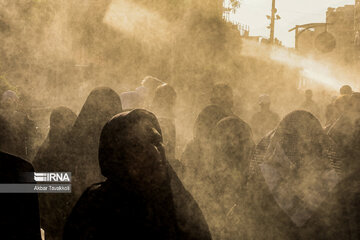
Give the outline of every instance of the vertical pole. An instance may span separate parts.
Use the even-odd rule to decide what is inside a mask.
[[[298,35],[299,29],[298,31],[298,26],[296,26],[295,35],[295,49],[298,50]]]
[[[272,44],[274,43],[274,39],[275,23],[275,17],[276,11],[275,4],[275,0],[272,0],[272,11],[271,18],[270,33],[270,43]]]

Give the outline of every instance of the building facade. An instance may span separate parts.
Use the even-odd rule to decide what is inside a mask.
[[[355,52],[355,58],[357,63],[360,63],[360,0],[356,0],[355,2],[354,17],[354,30],[355,34],[354,38]]]
[[[327,31],[333,35],[336,41],[336,47],[333,53],[337,60],[341,61],[345,63],[353,63],[355,59],[354,53],[355,25],[354,19],[355,15],[355,5],[344,5],[346,6],[335,8],[328,8],[326,15]]]

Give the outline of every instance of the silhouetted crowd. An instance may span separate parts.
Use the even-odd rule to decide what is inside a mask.
[[[215,84],[211,92],[210,104],[199,112],[193,125],[193,137],[179,154],[175,111],[177,98],[176,90],[170,85],[156,78],[148,76],[136,90],[119,94],[109,87],[98,87],[90,93],[78,115],[64,106],[53,109],[50,116],[48,134],[39,148],[34,143],[39,137],[37,122],[29,117],[26,111],[19,110],[17,93],[9,90],[2,94],[0,116],[0,183],[24,184],[23,172],[71,172],[72,193],[0,193],[1,214],[0,219],[1,239],[174,239],[360,239],[360,93],[353,91],[350,86],[343,86],[338,96],[326,106],[323,123],[319,122],[320,108],[312,99],[313,93],[310,89],[305,92],[305,101],[281,119],[271,108],[270,95],[263,94],[259,98],[260,111],[254,114],[248,124],[234,113],[233,89],[227,84]]]

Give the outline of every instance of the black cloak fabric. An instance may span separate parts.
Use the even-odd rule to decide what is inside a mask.
[[[294,111],[286,116],[280,123],[277,129],[264,138],[258,145],[253,161],[251,177],[248,183],[248,205],[250,209],[248,233],[251,239],[309,239],[326,236],[326,221],[330,218],[321,218],[319,213],[331,198],[336,186],[340,181],[339,173],[334,168],[335,163],[339,161],[335,144],[324,132],[318,120],[311,113],[304,111]],[[330,206],[324,208],[330,211]]]
[[[58,107],[51,112],[50,119],[50,129],[46,139],[38,151],[33,163],[37,172],[69,172],[71,167],[67,165],[65,160],[67,147],[65,141],[76,119],[76,114],[66,107]],[[41,227],[45,230],[46,238],[54,240],[61,239],[61,236],[66,218],[70,212],[73,205],[71,204],[72,198],[70,194],[43,193],[39,195],[39,199]]]
[[[72,173],[72,184],[74,195],[79,196],[87,186],[102,180],[98,163],[98,149],[101,130],[107,121],[112,117],[122,111],[121,101],[119,96],[113,89],[106,87],[100,87],[93,90],[88,97],[79,114],[70,133],[70,136],[68,140],[68,156],[66,159],[68,165],[71,165],[75,168],[71,169]]]
[[[41,240],[40,231],[40,222],[38,200],[38,195],[35,193],[0,193],[0,200],[1,211],[0,218],[0,238],[8,240]],[[34,172],[34,170],[31,164],[17,157],[1,152],[0,153],[0,183],[24,183],[25,181],[23,173]]]
[[[104,127],[101,134],[99,150],[99,161],[102,174],[106,177],[106,181],[89,187],[83,194],[77,203],[67,221],[64,233],[64,239],[208,239],[212,239],[201,212],[196,203],[183,187],[181,183],[167,161],[162,143],[161,129],[155,115],[145,110],[136,109],[132,111],[116,115]]]

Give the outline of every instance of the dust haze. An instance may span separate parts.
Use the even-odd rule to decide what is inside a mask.
[[[350,85],[354,92],[359,91],[359,68],[353,67],[343,61],[317,51],[306,54],[280,45],[265,43],[260,40],[242,35],[236,25],[224,19],[223,1],[197,0],[149,1],[137,0],[0,0],[0,91],[13,90],[22,100],[22,106],[37,124],[39,135],[34,143],[38,148],[47,136],[50,126],[49,120],[52,110],[60,106],[66,106],[78,114],[92,90],[98,87],[110,87],[118,94],[136,90],[146,76],[152,76],[172,86],[176,92],[176,103],[174,109],[176,132],[175,158],[187,167],[182,161],[188,143],[195,140],[196,119],[201,111],[210,104],[214,85],[224,83],[231,87],[233,92],[233,102],[232,113],[251,126],[254,114],[260,111],[259,96],[268,96],[271,101],[270,109],[279,115],[279,122],[292,111],[301,109],[301,105],[305,100],[305,91],[311,88],[313,99],[321,110],[314,114],[324,128],[327,124],[326,108],[339,94],[339,89],[344,85]],[[205,181],[199,181],[186,171],[178,173],[180,179],[198,203],[204,215],[214,239],[232,239],[219,233],[223,223],[216,206],[208,204],[215,201],[210,193],[214,189]],[[266,225],[258,215],[249,221],[247,213],[241,214],[236,209],[246,206],[238,203],[227,205],[226,221],[235,221],[244,233],[250,231],[257,225]],[[320,204],[311,198],[314,194],[311,188],[318,179],[316,169],[298,175],[294,183],[311,207],[316,209]],[[215,178],[225,186],[240,183],[247,184],[234,167],[224,178]],[[198,168],[216,169],[213,151],[221,150],[222,144],[203,155],[210,159]],[[256,171],[263,172],[267,183],[267,169],[263,164],[273,163],[273,156],[266,156]],[[254,144],[252,154],[260,154],[256,146],[264,136],[255,136],[249,145]],[[339,181],[330,172],[320,173],[335,186]],[[231,190],[225,189],[220,194],[224,199],[232,197]],[[285,204],[281,198],[283,193],[278,190],[279,198],[274,198],[281,208]],[[275,229],[272,236],[286,239],[280,229]],[[273,152],[282,157],[286,155],[273,143]],[[278,129],[275,134],[280,146],[284,142]],[[234,220],[230,217],[233,213],[241,217]],[[326,170],[332,166],[318,163]],[[333,151],[327,144],[323,151]],[[258,239],[250,233],[247,239]],[[218,168],[228,169],[225,165],[219,164]],[[205,146],[210,143],[205,141],[198,144]],[[334,186],[321,192],[331,192]],[[326,199],[325,193],[316,199]],[[252,165],[258,160],[251,156]],[[268,195],[259,201],[268,201]],[[281,129],[277,123],[273,128]],[[249,187],[248,192],[257,191]],[[240,3],[233,5],[242,8]],[[327,141],[320,139],[321,144]]]

